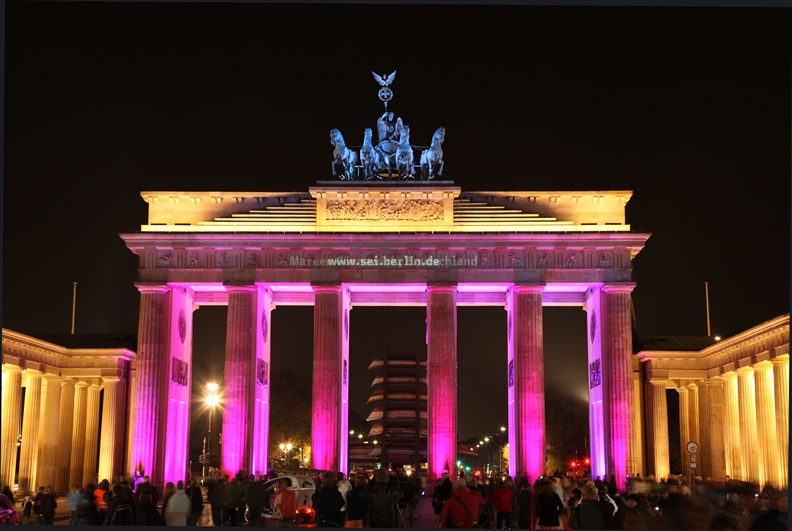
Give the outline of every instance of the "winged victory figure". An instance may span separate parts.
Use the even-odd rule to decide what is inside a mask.
[[[374,78],[382,87],[386,87],[390,85],[393,81],[397,72],[395,71],[388,76],[381,76],[372,71]]]

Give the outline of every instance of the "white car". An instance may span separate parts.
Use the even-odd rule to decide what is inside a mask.
[[[295,491],[295,514],[296,512],[295,524],[309,524],[314,522],[316,517],[314,509],[312,507],[312,497],[316,489],[316,483],[313,477],[302,475],[282,475],[274,479],[270,480],[265,483],[267,505],[261,515],[262,518],[271,519],[282,519],[282,516],[273,514],[272,509],[276,498],[278,494],[277,486],[282,479],[287,479],[290,483],[289,489]]]

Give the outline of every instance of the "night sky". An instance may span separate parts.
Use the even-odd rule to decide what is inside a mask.
[[[397,69],[390,108],[411,127],[413,144],[427,144],[437,126],[446,128],[444,177],[467,190],[634,190],[626,215],[634,231],[653,233],[634,263],[634,301],[639,335],[706,335],[704,281],[710,282],[712,335],[730,336],[790,310],[790,29],[788,9],[666,8],[300,5],[27,2],[6,5],[3,327],[33,335],[69,333],[73,281],[78,281],[76,333],[136,333],[138,316],[137,261],[117,234],[136,231],[148,218],[141,191],[305,191],[317,181],[331,179],[329,129],[339,128],[349,144],[361,144],[363,128],[372,127],[383,109],[370,71],[387,74]],[[506,313],[501,307],[459,309],[459,439],[494,431],[506,421]],[[381,352],[425,349],[424,308],[360,308],[351,311],[352,408],[365,418],[372,374],[364,369]],[[545,308],[546,379],[585,400],[585,318],[581,308]],[[272,317],[273,372],[286,368],[311,377],[312,307],[278,307]],[[203,378],[221,378],[226,308],[204,308],[195,313],[195,366]]]

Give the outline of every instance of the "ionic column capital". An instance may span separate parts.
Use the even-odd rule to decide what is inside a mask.
[[[151,283],[135,283],[135,287],[142,293],[166,293],[171,290],[171,287],[165,284]]]
[[[608,293],[615,293],[622,292],[631,293],[634,289],[636,287],[636,283],[612,283],[610,284],[604,284],[601,288],[603,292]]]

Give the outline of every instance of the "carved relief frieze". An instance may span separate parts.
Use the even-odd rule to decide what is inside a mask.
[[[479,255],[479,261],[480,267],[485,268],[492,267],[492,254],[489,252],[481,252]]]
[[[261,254],[258,252],[247,252],[246,255],[246,263],[247,267],[252,268],[258,268],[262,267]]]
[[[508,256],[508,268],[524,268],[525,266],[524,253],[521,251],[509,251]]]
[[[224,250],[217,253],[217,257],[215,261],[216,265],[221,268],[229,268],[234,266],[234,257],[230,251]]]
[[[612,251],[596,251],[596,262],[594,267],[599,268],[611,268],[614,266],[613,253]]]
[[[572,251],[568,250],[564,252],[565,257],[564,266],[566,268],[578,268],[582,267],[582,254],[578,251]]]
[[[174,267],[174,263],[175,255],[172,251],[166,251],[158,256],[157,267],[169,268]]]
[[[442,221],[444,217],[443,202],[423,199],[409,200],[400,200],[380,199],[378,200],[328,200],[326,206],[326,220],[353,221]]]
[[[601,363],[600,359],[595,359],[590,365],[590,389],[593,389],[601,385],[602,380],[601,367]]]
[[[256,384],[264,387],[268,386],[269,372],[269,364],[264,360],[257,358],[256,361]]]
[[[187,263],[187,267],[192,268],[203,268],[204,266],[202,262],[199,254],[195,253],[192,253],[188,255]]]
[[[540,250],[537,254],[536,265],[537,268],[551,268],[553,263],[553,258],[552,253],[548,251],[544,251]]]
[[[171,380],[174,384],[185,387],[189,384],[189,364],[173,356],[172,361]]]

